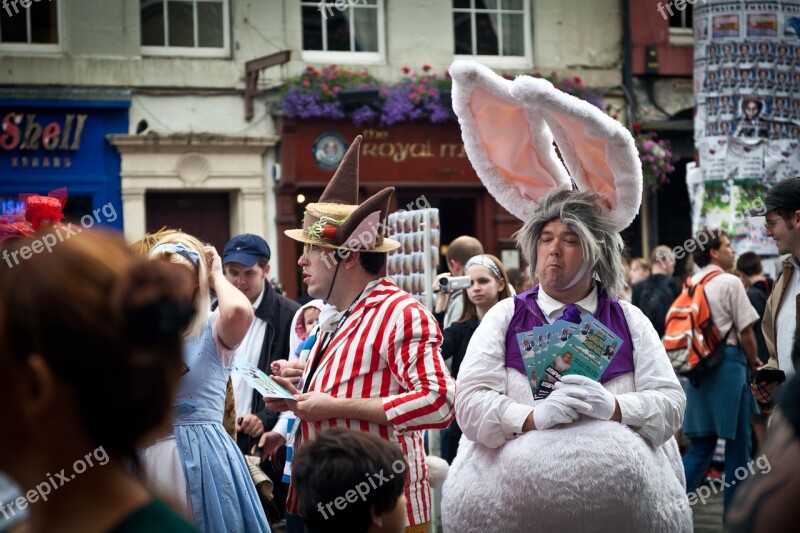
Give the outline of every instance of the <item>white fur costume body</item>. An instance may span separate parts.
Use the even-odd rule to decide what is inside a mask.
[[[639,410],[652,413],[640,431],[647,439],[622,423],[582,418],[576,422],[546,430],[535,430],[515,437],[501,434],[498,439],[477,434],[475,428],[487,424],[468,421],[495,416],[482,408],[479,401],[457,402],[458,420],[465,432],[443,488],[442,515],[445,532],[595,531],[668,532],[692,531],[692,517],[685,492],[684,470],[676,441],[670,434],[683,408],[679,395],[667,390],[671,402],[661,418],[666,431],[658,432],[658,414],[648,399],[636,398],[637,385],[633,373],[627,373],[604,384],[619,400],[624,413]],[[513,311],[513,300],[507,299],[491,309],[476,332],[459,375],[458,388],[462,383],[462,376],[469,378],[471,358],[490,358],[502,365],[500,350],[484,354],[484,348],[497,345],[498,335],[505,331]],[[515,369],[503,369],[483,374],[494,389],[504,388],[506,397],[520,406],[535,406],[528,378]],[[663,354],[654,354],[650,343],[657,341],[657,335],[650,325],[650,331],[631,331],[639,362],[653,378],[640,381],[639,390],[660,379],[659,373],[668,372],[674,378],[668,360],[649,360]],[[642,312],[623,301],[623,308],[630,323],[638,324]],[[487,439],[486,445],[468,439]],[[648,439],[664,442],[658,446]],[[501,427],[508,421],[496,421]]]
[[[442,514],[445,532],[491,532],[556,531],[587,532],[591,531],[660,532],[692,531],[692,515],[686,499],[683,467],[675,438],[656,448],[622,424],[584,418],[572,424],[547,430],[528,432],[498,448],[489,448],[462,437],[457,456],[452,465],[443,489]],[[509,397],[533,403],[530,385],[518,370],[508,371]],[[623,375],[608,383],[607,388],[615,394],[632,390],[632,375]]]

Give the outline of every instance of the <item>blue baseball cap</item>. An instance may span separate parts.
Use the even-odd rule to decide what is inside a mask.
[[[226,244],[223,254],[222,264],[237,263],[249,267],[257,263],[263,255],[268,261],[271,256],[270,248],[265,240],[260,236],[253,234],[242,234],[234,237]]]

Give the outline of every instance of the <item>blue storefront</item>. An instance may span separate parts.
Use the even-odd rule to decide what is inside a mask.
[[[85,227],[89,222],[123,229],[122,213],[120,169],[120,154],[106,139],[107,134],[128,133],[130,98],[128,91],[115,91],[100,98],[89,92],[90,99],[75,98],[76,94],[53,92],[42,98],[12,98],[4,89],[0,95],[0,214],[13,213],[21,207],[19,193],[34,193],[46,195],[49,191],[66,187],[68,196],[64,218],[77,224],[82,220]]]

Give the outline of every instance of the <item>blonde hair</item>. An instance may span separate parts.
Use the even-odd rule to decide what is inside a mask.
[[[199,259],[197,265],[179,253],[168,249],[160,249],[150,254],[150,259],[158,259],[185,266],[195,275],[198,286],[194,298],[195,316],[187,328],[185,334],[185,338],[194,338],[202,334],[208,322],[210,314],[210,291],[208,279],[209,275],[209,269],[204,250],[204,245],[194,236],[179,231],[175,231],[166,235],[151,248],[153,249],[163,244],[175,244],[183,246],[198,253]]]
[[[147,256],[160,240],[169,235],[175,234],[180,232],[180,230],[169,228],[166,226],[155,232],[147,233],[140,239],[134,242],[129,245],[130,249],[137,254]]]

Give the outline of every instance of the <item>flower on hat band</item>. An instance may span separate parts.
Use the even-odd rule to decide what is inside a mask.
[[[308,232],[309,238],[331,240],[335,238],[339,226],[346,221],[349,215],[339,220],[334,219],[330,217],[323,216],[316,222],[310,225]]]

